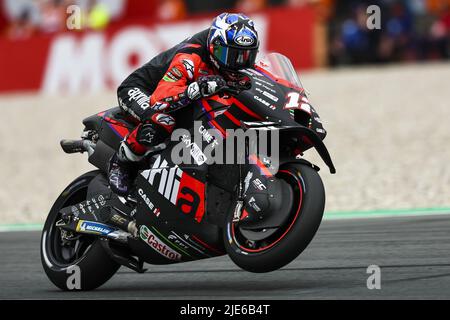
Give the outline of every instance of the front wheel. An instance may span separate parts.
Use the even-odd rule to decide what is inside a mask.
[[[66,234],[54,224],[61,218],[59,213],[62,208],[85,201],[88,194],[88,186],[93,179],[100,174],[100,171],[91,171],[81,176],[72,182],[61,194],[55,202],[49,213],[43,229],[41,240],[41,259],[44,270],[50,280],[59,288],[63,290],[92,290],[102,285],[114,275],[120,266],[110,258],[103,248],[98,238],[88,235],[71,234],[71,235]]]
[[[277,177],[287,182],[293,190],[295,202],[286,223],[277,228],[276,232],[270,232],[270,236],[263,237],[265,230],[261,230],[261,241],[249,241],[230,217],[224,231],[225,249],[235,264],[247,271],[259,273],[274,271],[286,265],[299,256],[309,244],[320,226],[323,215],[325,203],[325,193],[323,184],[318,172],[306,164],[290,163],[278,171]]]

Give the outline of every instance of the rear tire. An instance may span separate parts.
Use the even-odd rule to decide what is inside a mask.
[[[61,194],[57,199],[51,209],[45,222],[41,238],[41,261],[45,272],[52,283],[62,290],[91,290],[100,286],[110,279],[117,271],[120,266],[110,258],[101,245],[101,240],[95,237],[83,235],[79,237],[78,244],[74,243],[72,248],[67,245],[62,245],[61,240],[61,232],[55,225],[60,216],[59,211],[63,208],[86,200],[89,183],[101,172],[97,170],[87,173],[74,180]]]
[[[277,231],[277,236],[266,243],[257,250],[250,248],[244,244],[242,235],[239,236],[239,228],[234,226],[232,222],[232,214],[229,216],[227,225],[224,231],[224,241],[226,250],[233,262],[244,270],[257,273],[262,273],[276,270],[286,265],[298,257],[309,244],[319,228],[323,215],[325,203],[325,190],[321,179],[318,173],[308,165],[295,163],[291,163],[284,166],[276,176],[289,183],[295,194],[295,203],[287,223]]]

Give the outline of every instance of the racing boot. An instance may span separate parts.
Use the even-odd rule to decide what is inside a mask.
[[[109,172],[108,176],[111,189],[119,195],[126,196],[130,193],[132,185],[136,176],[142,160],[148,155],[153,152],[157,152],[165,148],[164,141],[173,130],[175,125],[175,120],[169,115],[160,113],[156,113],[151,116],[149,120],[137,126],[122,142],[117,153],[110,160]]]
[[[108,178],[110,187],[112,191],[121,196],[126,197],[130,192],[132,188],[133,183],[138,171],[139,163],[143,156],[139,156],[134,154],[127,145],[125,141],[123,141],[120,146],[118,152],[114,154],[110,160],[108,171]]]

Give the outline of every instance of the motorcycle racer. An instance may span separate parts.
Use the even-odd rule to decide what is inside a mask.
[[[129,193],[131,184],[137,172],[137,165],[145,156],[148,151],[164,142],[174,129],[176,122],[171,112],[190,105],[193,101],[219,93],[227,84],[227,80],[232,80],[237,70],[254,67],[259,45],[259,39],[253,21],[243,14],[223,13],[214,19],[211,27],[194,35],[172,48],[158,55],[146,64],[129,75],[118,88],[117,94],[120,108],[135,118],[140,123],[122,142],[118,151],[110,160],[108,176],[111,189],[116,193],[124,196]]]

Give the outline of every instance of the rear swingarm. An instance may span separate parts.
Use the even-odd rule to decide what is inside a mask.
[[[137,237],[137,230],[135,222],[115,212],[114,208],[106,206],[95,211],[89,211],[93,207],[88,208],[85,201],[81,203],[61,210],[61,219],[56,222],[56,226],[61,229],[61,234],[62,240],[69,241],[73,240],[80,234],[84,234],[98,237],[103,248],[112,260],[141,274],[147,270],[143,268],[143,261],[132,257],[127,246],[129,238]],[[107,222],[99,222],[99,218],[106,216],[107,213],[108,217]],[[79,212],[80,207],[85,212]],[[112,210],[113,214],[104,211],[108,211]]]

